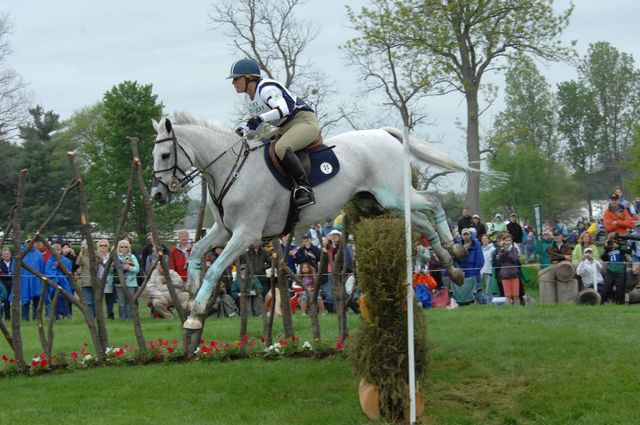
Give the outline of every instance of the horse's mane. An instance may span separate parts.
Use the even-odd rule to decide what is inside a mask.
[[[228,129],[223,128],[214,122],[198,116],[184,111],[178,111],[173,113],[173,123],[179,125],[192,125],[202,127],[218,132],[231,133]]]

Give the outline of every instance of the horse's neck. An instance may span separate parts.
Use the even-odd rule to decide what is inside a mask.
[[[192,126],[183,126],[180,131],[183,142],[190,152],[195,167],[209,175],[215,179],[216,173],[224,173],[226,169],[225,165],[230,162],[232,164],[236,156],[231,152],[224,154],[223,153],[231,148],[235,141],[230,134]],[[212,165],[215,160],[215,166]]]

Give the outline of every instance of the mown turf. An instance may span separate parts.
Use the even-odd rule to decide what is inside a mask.
[[[534,305],[524,308],[501,306],[472,306],[451,310],[432,310],[426,312],[433,361],[429,388],[425,389],[425,412],[430,424],[636,424],[635,405],[638,390],[640,333],[640,309],[635,306],[614,306],[591,307]],[[334,357],[325,360],[295,359],[272,361],[256,359],[225,362],[200,362],[108,367],[30,377],[23,376],[0,379],[0,423],[33,424],[63,423],[68,424],[363,424],[370,423],[360,412],[357,395],[357,378],[351,374],[346,359]],[[75,320],[56,326],[56,351],[78,350],[87,338],[82,324]],[[239,323],[237,319],[207,321],[206,339],[233,340],[238,338]],[[144,319],[146,338],[179,338],[178,322]],[[113,345],[135,342],[130,324],[117,322],[108,324]],[[30,324],[25,327],[26,354],[38,351],[36,327]],[[335,316],[322,317],[323,335],[334,342],[337,328]],[[295,315],[296,330],[302,340],[310,337],[308,319]],[[261,321],[253,319],[250,328],[251,335],[260,335]],[[359,319],[351,314],[350,327],[354,331]],[[0,352],[9,354],[5,341],[1,341]]]

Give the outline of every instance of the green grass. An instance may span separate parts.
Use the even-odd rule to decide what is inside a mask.
[[[470,306],[451,311],[433,310],[426,312],[432,355],[431,383],[425,390],[425,411],[430,424],[628,424],[637,422],[634,405],[638,390],[640,331],[640,309],[634,306],[577,307],[572,305],[550,306],[536,305],[524,308],[501,306]],[[74,424],[259,424],[370,424],[359,410],[356,379],[344,358],[335,357],[325,360],[289,359],[270,361],[256,359],[227,362],[197,362],[97,368],[70,372],[58,372],[33,377],[19,376],[0,379],[3,390],[0,400],[0,423],[39,424],[57,423]],[[83,341],[88,340],[82,324],[76,319],[56,325],[56,351],[79,350]],[[206,339],[233,340],[238,338],[239,322],[236,318],[208,320],[205,335]],[[176,321],[149,320],[145,317],[143,325],[146,338],[180,338]],[[134,342],[131,324],[109,322],[109,332],[114,345]],[[38,351],[36,327],[30,322],[24,330],[27,357]],[[323,334],[333,341],[337,330],[335,316],[322,317]],[[296,330],[302,340],[310,337],[308,318],[295,315]],[[261,321],[253,319],[250,328],[251,335],[260,335]],[[354,332],[359,318],[350,315],[350,327]],[[1,341],[0,352],[10,354],[6,342]]]

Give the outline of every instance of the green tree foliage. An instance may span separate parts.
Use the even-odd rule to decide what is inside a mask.
[[[23,230],[28,233],[36,231],[55,207],[72,176],[64,155],[64,150],[60,150],[60,142],[56,133],[61,127],[59,116],[52,111],[45,111],[40,105],[29,110],[32,119],[31,123],[20,127],[20,137],[23,141],[19,155],[20,167],[28,169],[28,173],[22,222]],[[63,234],[77,230],[78,226],[77,207],[78,198],[73,192],[67,198],[62,208],[46,230],[47,235]]]
[[[158,120],[162,115],[163,105],[157,102],[157,95],[153,94],[151,85],[141,85],[136,82],[124,81],[104,94],[101,106],[97,106],[76,116],[74,125],[67,137],[83,139],[81,148],[86,164],[85,170],[90,217],[102,229],[113,232],[125,201],[131,168],[132,158],[128,137],[138,137],[143,174],[145,181],[150,181],[152,172],[152,152],[155,133],[151,125],[152,118]],[[135,231],[141,243],[145,242],[147,231],[146,215],[139,191],[136,183],[125,231]],[[158,224],[164,232],[172,230],[174,223],[184,216],[186,204],[184,197],[178,201],[157,210]]]
[[[383,0],[374,0],[375,8],[363,8],[354,23],[355,29],[365,35],[390,30],[398,35],[415,56],[424,58],[436,68],[442,91],[457,90],[464,95],[467,106],[467,150],[468,160],[471,165],[477,166],[480,160],[479,125],[480,108],[478,98],[483,78],[487,72],[500,66],[500,59],[512,53],[525,52],[550,60],[567,58],[570,52],[556,41],[563,29],[567,26],[572,7],[558,16],[554,14],[552,2],[548,0],[497,0],[489,2],[481,0],[409,0],[405,1]],[[467,187],[467,204],[473,210],[479,210],[480,175],[470,174]],[[382,29],[375,23],[386,17],[387,28]]]
[[[19,146],[7,140],[0,140],[0,205],[4,205],[0,210],[0,224],[3,230],[9,219],[10,207],[15,204],[17,193],[18,179],[18,175],[20,168],[19,156],[20,150]]]
[[[629,173],[633,174],[637,168],[626,168],[627,161],[633,159],[628,151],[637,132],[638,116],[640,104],[640,72],[635,67],[632,55],[620,51],[607,42],[598,42],[590,45],[587,55],[581,59],[578,68],[579,80],[561,83],[558,88],[559,116],[560,120],[558,129],[567,147],[566,158],[577,178],[585,187],[585,197],[590,206],[592,199],[602,199],[607,197],[616,185],[620,185]]]
[[[521,57],[511,63],[506,75],[506,107],[498,116],[494,124],[494,134],[489,144],[495,155],[489,162],[491,169],[506,172],[510,177],[509,182],[496,187],[487,187],[487,192],[482,195],[485,214],[497,212],[514,212],[526,219],[532,219],[532,205],[540,203],[544,205],[544,211],[554,217],[563,216],[575,209],[576,188],[564,164],[558,160],[554,113],[554,99],[548,84],[531,59]]]

